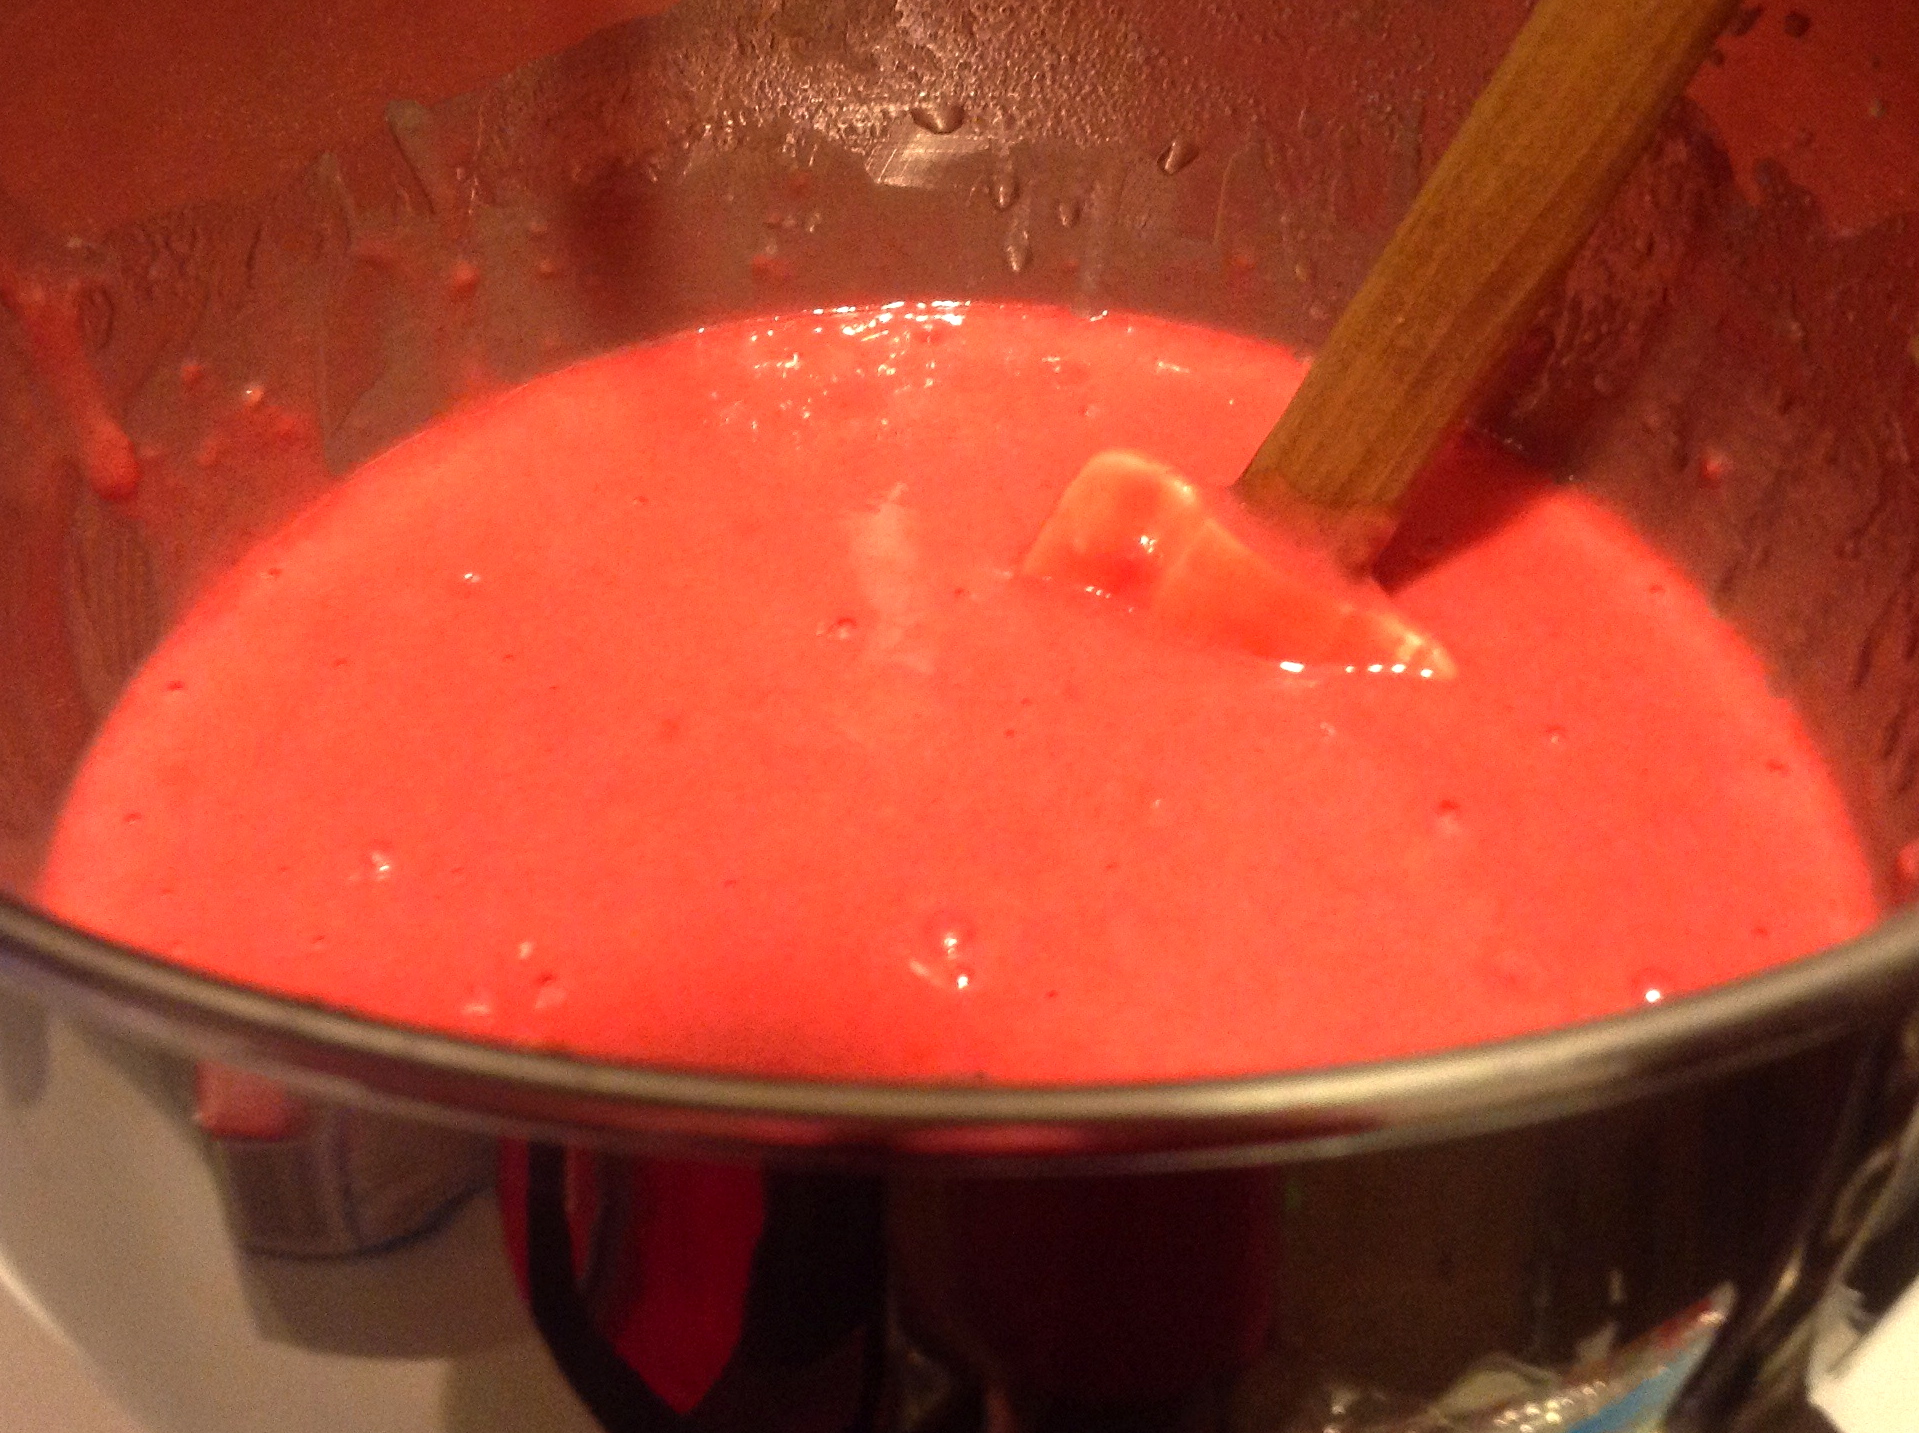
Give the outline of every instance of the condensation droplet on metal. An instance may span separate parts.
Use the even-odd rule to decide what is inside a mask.
[[[942,101],[934,103],[915,106],[910,109],[911,118],[920,128],[937,135],[948,135],[959,129],[965,120],[965,111],[962,105],[955,101]]]
[[[1056,212],[1061,228],[1072,228],[1079,222],[1082,210],[1081,202],[1075,198],[1069,198],[1059,201]],[[1919,347],[1919,337],[1915,337],[1915,345]]]
[[[1167,175],[1175,175],[1193,162],[1200,152],[1199,146],[1191,140],[1182,136],[1173,139],[1159,156],[1158,167]]]
[[[1016,275],[1023,273],[1031,263],[1032,251],[1030,239],[1024,227],[1020,226],[1010,231],[1003,246],[1003,256],[1009,271]]]
[[[447,290],[450,297],[457,299],[469,296],[477,289],[481,275],[479,267],[469,258],[463,256],[456,259],[449,268],[447,278]]]
[[[1892,879],[1895,899],[1902,904],[1910,903],[1919,892],[1919,838],[1905,843],[1896,854],[1893,864]]]
[[[995,177],[992,192],[992,201],[996,209],[1003,212],[1011,208],[1021,194],[1021,183],[1017,175],[1012,173],[1003,173]]]

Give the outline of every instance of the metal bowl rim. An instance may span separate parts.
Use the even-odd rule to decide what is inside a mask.
[[[781,1149],[1037,1159],[1344,1147],[1504,1126],[1624,1099],[1890,1021],[1919,1000],[1919,912],[1901,912],[1852,941],[1767,972],[1629,1014],[1478,1046],[1328,1069],[1150,1084],[1041,1087],[876,1084],[780,1079],[622,1064],[414,1029],[228,982],[86,933],[0,895],[0,978],[57,1009],[189,1054],[265,1069],[322,1093],[508,1132],[717,1144],[751,1152]]]

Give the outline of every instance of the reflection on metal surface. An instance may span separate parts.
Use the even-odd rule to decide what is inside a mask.
[[[301,1130],[281,1139],[215,1138],[210,1144],[235,1237],[241,1247],[256,1253],[305,1258],[342,1257],[385,1247],[429,1228],[464,1197],[484,1187],[491,1178],[494,1144],[481,1137],[335,1106],[320,1106]]]
[[[1805,1331],[1805,1379],[1814,1400],[1845,1433],[1895,1433],[1911,1426],[1912,1370],[1919,1361],[1919,1114],[1901,1132],[1874,1148],[1844,1185],[1825,1234],[1829,1241],[1844,1245],[1844,1255]]]
[[[152,1057],[55,1019],[50,1022],[46,1087],[35,1106],[0,1108],[0,1276],[80,1349],[100,1387],[125,1405],[141,1433],[446,1433],[599,1433],[552,1367],[518,1299],[500,1241],[498,1212],[489,1196],[476,1197],[423,1237],[382,1255],[335,1261],[265,1260],[236,1250],[201,1138],[190,1122],[190,1083],[176,1067],[172,1090],[158,1087]]]
[[[1392,1398],[1341,1389],[1328,1396],[1324,1408],[1296,1423],[1290,1433],[1651,1433],[1660,1428],[1688,1378],[1704,1359],[1730,1315],[1735,1296],[1730,1286],[1722,1286],[1711,1295],[1619,1352],[1564,1371],[1540,1367],[1504,1356],[1485,1360],[1462,1376],[1441,1397],[1415,1412],[1371,1416],[1376,1410],[1392,1406]]]
[[[1919,1360],[1919,1284],[1914,1284],[1862,1338],[1852,1325],[1862,1311],[1855,1308],[1848,1311],[1844,1357],[1836,1360],[1830,1372],[1812,1381],[1811,1399],[1841,1433],[1906,1433],[1919,1424],[1919,1382],[1912,1375]],[[1814,1361],[1817,1366],[1830,1351],[1815,1348]]]
[[[46,1017],[38,1005],[0,989],[0,1104],[18,1106],[31,1104],[39,1098],[44,1088],[47,1072],[47,1032]]]
[[[826,1412],[860,1433],[1348,1433],[1656,1433],[1727,1327],[1738,1296],[1730,1280],[1650,1328],[1642,1311],[1699,1284],[1700,1263],[1646,1270],[1651,1297],[1636,1296],[1616,1266],[1599,1278],[1587,1247],[1564,1251],[1584,1266],[1541,1286],[1525,1255],[1534,1206],[1523,1196],[1497,1225],[1487,1197],[1503,1184],[1497,1159],[1454,1168],[1414,1158],[1404,1172],[1436,1186],[1436,1201],[1459,1216],[1385,1236],[1382,1225],[1417,1218],[1416,1201],[1387,1201],[1316,1230],[1301,1215],[1337,1188],[1304,1194],[1300,1177],[1257,1171],[1098,1181],[886,1181],[706,1165],[695,1184],[749,1180],[764,1192],[764,1221],[743,1225],[716,1206],[659,1196],[695,1165],[577,1158],[540,1147],[503,1182],[509,1246],[522,1261],[536,1318],[570,1381],[614,1433],[658,1433],[687,1426],[725,1433],[812,1428]],[[620,1206],[636,1258],[623,1258],[618,1298],[591,1297],[575,1251],[588,1226]],[[749,1278],[690,1280],[680,1251],[713,1251],[743,1235],[752,1249]],[[1572,1203],[1543,1217],[1579,1246],[1610,1221]],[[1445,1258],[1464,1231],[1475,1268],[1451,1268],[1426,1298],[1432,1256]],[[1653,1213],[1641,1233],[1683,1247],[1700,1238]],[[1470,1351],[1533,1341],[1534,1357]],[[1397,1291],[1407,1309],[1383,1307],[1380,1291]],[[1622,1323],[1643,1333],[1615,1348]]]

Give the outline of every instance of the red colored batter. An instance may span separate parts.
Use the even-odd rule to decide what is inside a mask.
[[[1111,600],[1012,573],[1070,476],[1100,448],[1151,450],[1202,482],[1228,482],[1299,378],[1283,350],[1168,322],[1016,308],[898,307],[721,326],[578,365],[454,415],[370,464],[219,583],[133,682],[76,783],[41,889],[55,912],[211,972],[409,1024],[673,1066],[874,1079],[1070,1082],[1210,1076],[1335,1064],[1486,1040],[1619,1011],[1776,964],[1862,930],[1878,912],[1843,806],[1792,713],[1701,596],[1603,510],[1483,447],[1461,449],[1382,566],[1399,606],[1458,660],[1455,681],[1308,671],[1183,642]]]

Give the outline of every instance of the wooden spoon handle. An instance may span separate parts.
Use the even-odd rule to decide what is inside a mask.
[[[1442,438],[1461,421],[1487,375],[1535,317],[1548,286],[1560,276],[1740,0],[1541,0],[1312,366],[1301,388],[1236,485],[1242,500],[1271,515],[1297,514],[1302,501],[1326,519],[1348,514],[1388,532],[1392,511]]]

